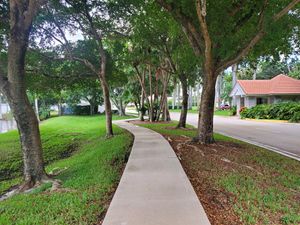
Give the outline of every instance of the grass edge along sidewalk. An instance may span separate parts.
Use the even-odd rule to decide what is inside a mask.
[[[56,192],[49,192],[49,185],[44,185],[33,193],[29,194],[21,194],[13,197],[0,203],[0,224],[94,224],[100,222],[107,208],[113,193],[120,179],[124,166],[129,154],[130,146],[134,138],[127,132],[114,125],[115,135],[112,139],[105,139],[105,116],[85,117],[73,116],[59,117],[47,120],[41,126],[41,130],[42,140],[45,151],[45,157],[48,164],[46,168],[47,172],[54,171],[61,171],[56,178],[62,180],[63,184],[63,189]],[[0,160],[2,165],[3,160],[18,164],[20,159],[17,131],[13,131],[0,135]],[[0,181],[0,190],[4,191],[4,189],[21,181],[20,174],[15,171],[12,178]],[[116,117],[113,119],[124,119],[124,117]]]

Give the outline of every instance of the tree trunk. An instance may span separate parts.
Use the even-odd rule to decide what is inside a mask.
[[[198,136],[196,140],[202,143],[209,144],[214,142],[213,133],[213,122],[214,110],[215,94],[216,76],[214,76],[212,72],[211,73],[204,77],[204,81],[202,93],[201,98],[199,115],[198,126]]]
[[[154,114],[153,99],[152,84],[152,78],[151,67],[149,64],[148,68],[149,74],[149,85],[150,99],[149,110],[148,108],[149,114],[149,121],[152,122],[153,122],[154,118]]]
[[[188,108],[188,99],[189,97],[188,92],[188,88],[187,79],[185,75],[186,74],[181,74],[179,77],[182,87],[182,93],[183,97],[182,101],[182,105],[180,117],[179,124],[178,122],[177,128],[184,128],[186,127],[186,123]]]
[[[37,118],[26,94],[25,79],[25,58],[28,42],[31,24],[35,13],[40,3],[38,2],[34,5],[25,2],[16,4],[14,1],[10,1],[10,35],[8,51],[8,88],[5,93],[12,111],[18,127],[22,151],[24,167],[24,176],[25,184],[22,189],[28,189],[32,187],[37,183],[42,183],[43,180],[47,178],[44,168],[44,162],[42,152],[42,147],[38,122]]]
[[[39,125],[37,118],[33,109],[30,104],[28,99],[24,88],[19,86],[20,89],[18,90],[17,84],[12,85],[15,90],[9,98],[9,103],[16,121],[19,132],[22,149],[23,157],[24,169],[25,189],[33,187],[36,183],[41,181],[47,177],[44,168],[44,163],[42,153],[42,148],[40,136]]]
[[[90,116],[94,115],[94,111],[95,107],[94,105],[90,103]]]
[[[173,92],[172,105],[172,109],[174,110],[175,109],[176,99],[176,92],[177,86],[176,82],[174,88]]]
[[[140,102],[141,100],[140,107],[140,120],[143,121],[144,121],[144,113],[145,115],[144,104],[145,95],[142,87],[141,99]]]
[[[180,109],[180,91],[181,93],[179,82],[177,85],[177,109]]]
[[[61,101],[59,101],[58,104],[58,116],[62,116],[63,114],[63,110]]]
[[[108,85],[105,78],[105,74],[101,73],[99,76],[100,81],[103,92],[104,104],[105,108],[106,122],[106,137],[109,138],[113,136],[112,119],[112,112],[110,98],[109,90]]]
[[[126,116],[124,106],[123,107],[123,102],[121,98],[119,100],[119,116]]]

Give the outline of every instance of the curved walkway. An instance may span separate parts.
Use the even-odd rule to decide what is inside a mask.
[[[134,143],[130,157],[123,174],[120,183],[114,196],[104,220],[103,225],[209,225],[210,223],[199,200],[198,199],[194,190],[173,150],[167,141],[159,134],[151,130],[133,125],[124,121],[116,121],[117,125],[131,132],[135,137]]]

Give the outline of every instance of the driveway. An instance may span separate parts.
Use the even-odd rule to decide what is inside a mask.
[[[215,116],[214,121],[214,131],[217,133],[223,134],[246,142],[260,146],[279,153],[295,159],[300,161],[300,124],[285,123],[263,122],[251,121],[245,120],[241,120],[236,117],[229,117]],[[197,126],[198,122],[198,115],[190,113],[188,115],[187,122],[193,126]],[[178,120],[180,113],[170,113],[173,120]]]

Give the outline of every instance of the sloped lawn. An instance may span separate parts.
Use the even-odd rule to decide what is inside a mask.
[[[276,153],[220,135],[215,134],[216,144],[210,145],[206,145],[194,144],[190,142],[192,137],[196,136],[196,130],[190,126],[188,129],[174,129],[176,123],[165,123],[145,124],[138,124],[163,134],[172,146],[181,162],[212,224],[222,224],[226,225],[241,224],[300,224],[300,162],[280,155]]]
[[[91,224],[100,223],[102,219],[111,197],[118,183],[130,150],[130,146],[133,140],[132,136],[127,132],[115,126],[115,136],[111,139],[105,139],[105,116],[83,117],[77,117],[72,116],[54,118],[44,122],[41,126],[41,131],[45,160],[47,164],[47,172],[56,171],[62,171],[56,178],[61,180],[64,183],[62,189],[52,193],[48,189],[50,185],[45,185],[33,193],[27,194],[21,194],[4,201],[0,202],[0,224]],[[21,182],[22,163],[17,132],[12,130],[11,132],[0,135],[0,193],[2,193],[11,186]],[[113,119],[120,119],[118,116]]]

